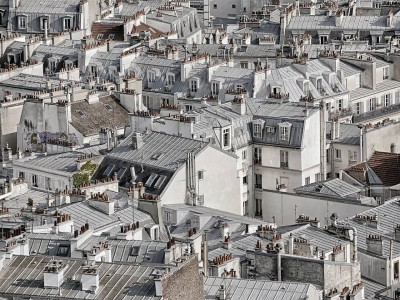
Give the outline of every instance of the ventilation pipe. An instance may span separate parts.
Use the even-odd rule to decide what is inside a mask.
[[[358,247],[357,238],[357,230],[355,227],[348,224],[346,224],[337,221],[338,217],[336,213],[333,213],[331,217],[331,226],[339,229],[352,230],[353,232],[353,262],[357,262],[358,258],[358,252],[357,245]]]
[[[204,232],[203,237],[203,250],[202,248],[203,256],[203,262],[204,276],[207,277],[208,275],[208,241],[207,232]]]

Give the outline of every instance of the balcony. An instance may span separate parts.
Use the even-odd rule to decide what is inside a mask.
[[[288,162],[280,162],[280,168],[287,169],[288,169]]]
[[[396,104],[385,107],[379,108],[381,109],[376,109],[372,111],[367,112],[357,115],[354,116],[354,123],[358,123],[360,122],[367,121],[367,120],[381,117],[398,112],[400,112],[400,103]]]

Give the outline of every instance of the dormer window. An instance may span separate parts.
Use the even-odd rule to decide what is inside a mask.
[[[41,30],[45,30],[46,29],[46,25],[48,30],[48,26],[49,18],[47,17],[40,17],[40,28]]]
[[[278,124],[279,126],[279,137],[281,141],[285,141],[288,142],[289,140],[290,134],[291,124],[287,122],[282,123]]]
[[[190,82],[190,91],[194,93],[196,93],[198,90],[198,79],[192,79]]]
[[[211,85],[211,89],[212,95],[218,95],[219,93],[220,87],[220,83],[218,82],[212,82]]]
[[[67,31],[71,29],[72,27],[72,19],[69,17],[65,17],[63,20],[63,27],[64,31]]]
[[[231,141],[230,128],[226,128],[224,129],[223,130],[223,146],[224,148],[229,147],[230,147],[231,143]]]
[[[18,16],[18,28],[21,29],[26,29],[27,19],[27,17],[25,16]]]
[[[253,137],[260,138],[262,138],[262,131],[264,127],[264,121],[260,120],[254,120],[252,125],[253,131]]]
[[[168,73],[167,76],[167,85],[170,86],[174,85],[175,83],[175,75],[171,73]]]
[[[388,67],[384,67],[383,70],[383,80],[385,80],[389,78],[389,69]]]
[[[148,71],[148,82],[155,82],[156,76],[156,72],[154,71]]]
[[[323,79],[319,78],[316,80],[316,86],[318,91],[321,92],[322,90],[322,80]]]
[[[254,124],[253,125],[253,136],[259,138],[263,137],[262,136],[262,129],[261,124],[257,123],[256,123]]]
[[[306,81],[303,83],[303,91],[305,95],[305,96],[309,96],[310,92],[309,83],[310,82]]]

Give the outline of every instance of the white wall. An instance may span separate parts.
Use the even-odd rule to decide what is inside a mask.
[[[318,198],[310,196],[304,196],[291,193],[281,193],[274,191],[263,191],[262,199],[263,215],[263,220],[271,222],[274,215],[278,226],[293,224],[295,223],[295,213],[297,218],[301,213],[312,218],[318,217],[316,218],[321,222],[321,226],[325,226],[332,213],[337,213],[340,219],[344,219],[355,215],[369,209],[374,206],[365,205],[354,202],[354,204],[347,201],[331,200],[327,198]]]

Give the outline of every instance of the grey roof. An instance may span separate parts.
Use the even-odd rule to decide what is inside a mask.
[[[381,284],[375,282],[362,277],[362,282],[364,286],[364,292],[365,300],[377,299],[375,297],[375,293],[385,288],[385,286]]]
[[[22,73],[14,77],[1,81],[0,85],[5,86],[15,87],[30,90],[45,90],[49,81],[52,87],[59,87],[62,82],[65,84],[72,83],[72,81],[56,79],[53,78],[49,79],[43,76],[33,75],[29,74]]]
[[[32,233],[28,235],[29,243],[29,247],[30,255],[38,255],[59,256],[60,254],[59,252],[60,246],[70,246],[70,239],[72,238],[72,234],[55,234],[47,233],[49,234],[43,233]]]
[[[132,240],[130,241],[126,240],[110,239],[103,236],[98,237],[92,236],[81,245],[77,248],[79,250],[87,252],[91,251],[93,246],[98,245],[99,242],[107,240],[111,245],[111,259],[113,262],[134,263],[163,263],[164,259],[164,251],[167,246],[167,242],[148,240],[149,241]],[[132,249],[134,248],[138,250],[132,256]]]
[[[87,201],[75,203],[64,207],[59,208],[60,211],[70,215],[74,222],[74,227],[78,229],[88,223],[96,231],[105,231],[112,227],[118,226],[122,223],[132,223],[132,219],[133,215],[136,223],[138,220],[141,227],[153,223],[151,216],[127,204],[127,202],[114,206],[116,206],[114,214],[108,215],[88,205]]]
[[[55,46],[51,45],[40,45],[36,48],[34,52],[35,54],[40,53],[42,53],[48,55],[48,54],[66,56],[70,56],[77,55],[79,51],[79,49],[78,48],[74,48],[74,46],[79,46],[78,42],[74,45],[72,45],[68,47],[66,47],[62,45]]]
[[[206,147],[206,144],[200,141],[162,133],[153,132],[143,136],[143,146],[139,149],[132,149],[132,134],[130,135],[107,156],[109,158],[156,167],[157,168],[169,170],[175,170],[184,163],[186,162],[188,152],[193,151],[194,156]],[[161,154],[161,156],[154,160],[154,155]]]
[[[306,107],[297,103],[288,102],[280,104],[281,103],[273,103],[258,99],[251,99],[247,101],[248,107],[253,115],[254,120],[260,119],[265,122],[264,126],[275,128],[275,132],[270,133],[265,130],[262,131],[262,137],[260,138],[253,136],[253,142],[260,144],[277,145],[288,147],[301,148],[302,144],[304,128],[304,120],[313,114],[318,112],[318,108],[314,107],[308,107],[308,115],[305,114]],[[291,123],[289,141],[281,141],[279,135],[278,124],[286,122]]]
[[[390,239],[393,239],[394,233],[394,228],[399,222],[400,206],[399,204],[400,202],[398,198],[394,198],[394,199],[386,201],[385,203],[379,206],[363,212],[358,215],[365,216],[377,216],[378,220],[378,228],[373,228],[353,220],[353,217],[345,221],[357,228],[358,242],[358,249],[362,251],[367,252],[366,236],[371,235],[381,235],[383,240],[383,257],[390,257]],[[393,241],[393,257],[400,257],[400,243],[394,240]]]
[[[343,71],[344,76],[347,77],[358,74],[361,74],[364,70],[359,67],[347,62],[340,60],[339,65],[339,69]]]
[[[330,197],[334,197],[352,199],[357,199],[357,194],[362,190],[338,178],[335,179],[330,180],[323,182],[318,182],[296,188],[294,192],[302,194],[304,193],[309,194],[320,195],[324,195]]]
[[[399,82],[395,80],[388,79],[376,84],[376,88],[374,89],[367,88],[365,87],[361,87],[350,91],[350,99],[351,101],[372,96],[376,97],[377,94],[387,91],[388,92],[395,89],[398,89],[399,85]]]
[[[46,0],[21,0],[19,5],[15,12],[20,13],[33,13],[37,14],[42,13],[54,14],[75,13],[79,13],[79,6],[80,0],[66,0],[62,1]]]
[[[47,193],[41,191],[29,189],[26,193],[15,196],[9,199],[8,198],[6,202],[4,202],[4,207],[7,207],[13,213],[18,213],[20,212],[22,208],[26,208],[27,207],[28,199],[29,198],[33,200],[33,206],[36,207],[43,207],[47,205]]]
[[[336,139],[332,140],[331,139],[332,133],[332,122],[327,122],[326,124],[326,128],[327,140],[331,140],[332,141],[330,142],[335,143],[353,145],[359,145],[360,143],[360,129],[358,125],[347,123],[342,123],[338,126],[340,126],[340,133],[339,138],[334,138]]]
[[[29,156],[13,162],[15,166],[16,164],[22,167],[35,168],[60,171],[69,173],[73,173],[77,171],[77,164],[76,162],[79,157],[83,155],[83,152],[74,151],[73,152],[69,152],[50,155],[41,155],[33,158]]]
[[[245,300],[249,299],[254,300],[273,300],[277,299],[282,300],[301,300],[310,299],[308,294],[311,288],[317,289],[313,285],[305,283],[285,282],[270,281],[258,280],[214,277],[206,277],[204,280],[206,299],[215,299],[218,294],[218,290],[222,284],[225,286],[229,299]]]
[[[398,28],[399,17],[393,17],[393,26],[389,27],[386,26],[386,16],[343,16],[343,21],[341,22],[341,26],[335,26],[335,16],[318,16],[304,15],[292,17],[286,29],[293,30],[331,30],[335,31],[350,30],[384,30],[389,29],[394,27]]]
[[[82,271],[82,260],[66,259],[62,261],[67,265],[64,275],[64,281],[59,289],[44,288],[43,283],[43,269],[50,261],[52,257],[26,256],[14,256],[10,264],[2,269],[1,273],[3,280],[0,281],[0,293],[4,296],[12,296],[19,295],[27,297],[31,296],[37,299],[49,298],[70,299],[100,299],[104,300],[121,299],[144,300],[161,299],[155,296],[155,286],[153,281],[150,276],[154,269],[154,267],[125,264],[97,263],[98,267],[100,285],[96,294],[94,294],[81,290],[79,278]]]

